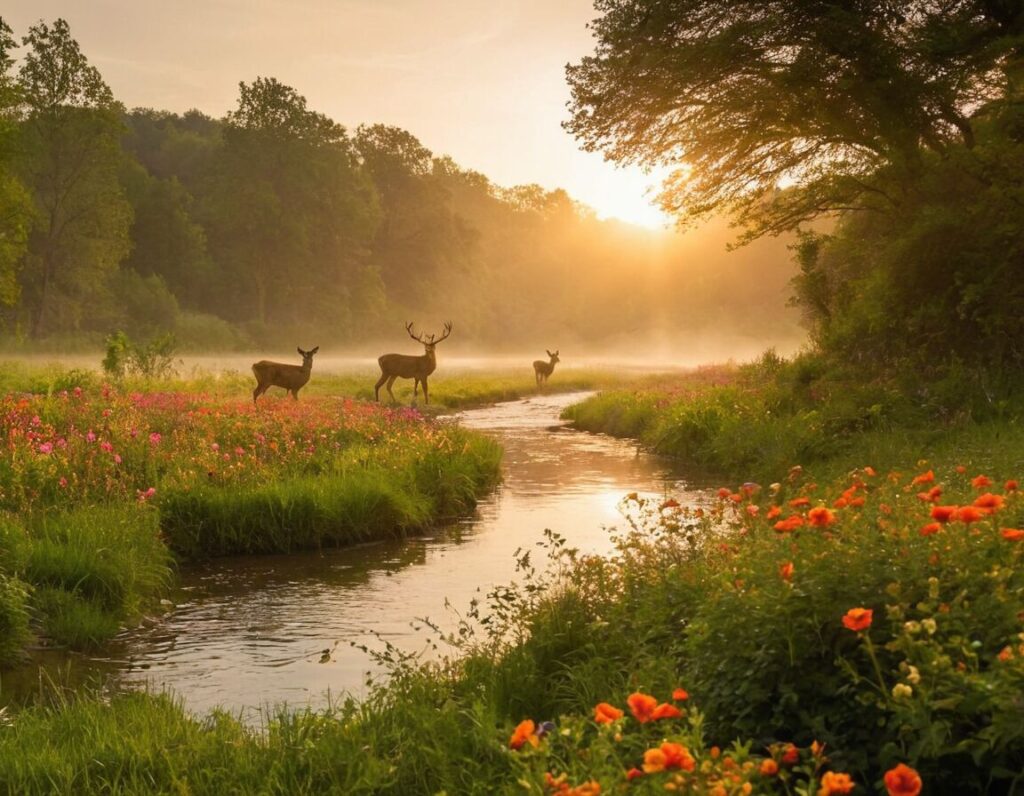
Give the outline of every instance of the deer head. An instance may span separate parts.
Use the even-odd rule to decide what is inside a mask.
[[[297,351],[303,359],[302,368],[311,368],[313,356],[318,352],[320,346],[317,346],[308,351],[305,351],[299,347],[297,347]]]
[[[551,364],[554,364],[560,362],[559,355],[559,351],[557,350],[553,353],[546,349],[546,352],[551,360]]]

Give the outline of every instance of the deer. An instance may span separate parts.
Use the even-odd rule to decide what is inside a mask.
[[[252,369],[257,381],[257,385],[253,392],[253,400],[255,405],[258,397],[266,392],[272,386],[282,387],[290,393],[294,400],[298,400],[298,391],[307,384],[310,378],[313,356],[320,350],[318,345],[311,350],[305,351],[300,348],[296,348],[303,360],[301,365],[286,364],[266,360],[262,360],[253,364]]]
[[[405,325],[406,331],[412,339],[424,345],[425,353],[419,356],[393,353],[383,355],[377,359],[381,370],[381,376],[375,385],[375,400],[379,401],[379,390],[386,382],[386,388],[393,403],[396,399],[392,391],[392,385],[397,378],[414,378],[414,399],[417,394],[418,386],[422,384],[425,404],[429,404],[428,378],[436,368],[435,346],[450,336],[453,324],[449,321],[444,324],[444,332],[440,338],[436,339],[434,334],[426,336],[414,334],[412,321]]]
[[[545,350],[549,357],[550,361],[537,360],[533,362],[533,367],[535,371],[536,382],[539,389],[546,383],[548,378],[553,372],[556,363],[560,361],[557,350],[553,353],[548,350]]]

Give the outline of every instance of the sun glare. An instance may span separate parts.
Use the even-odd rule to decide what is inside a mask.
[[[670,169],[658,169],[648,173],[637,167],[617,168],[597,156],[586,154],[574,170],[571,194],[594,209],[600,218],[612,218],[651,229],[663,229],[671,226],[673,221],[657,204],[655,199],[663,180],[669,173]]]

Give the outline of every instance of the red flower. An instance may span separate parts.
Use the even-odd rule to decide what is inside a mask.
[[[1019,541],[1024,540],[1024,530],[1007,528],[1001,529],[1001,534],[1003,538],[1009,541]]]
[[[973,506],[960,507],[955,518],[959,521],[966,524],[970,524],[981,520],[988,512]]]
[[[864,474],[870,477],[873,477],[877,475],[877,471],[873,467],[869,466],[865,466],[863,469]]]
[[[717,494],[719,498],[723,500],[728,498],[731,494],[731,490],[727,488],[723,487],[718,489]]]
[[[609,724],[620,718],[624,715],[623,711],[605,702],[601,702],[595,708],[594,721],[601,724]]]
[[[980,490],[991,485],[991,479],[984,475],[979,475],[970,480],[973,487]]]
[[[803,526],[805,523],[804,519],[799,515],[791,515],[791,516],[776,523],[773,527],[777,532],[784,533],[791,532]]]
[[[634,767],[627,771],[625,776],[626,776],[627,781],[632,781],[636,779],[640,778],[644,776],[644,772],[638,768]]]
[[[627,697],[627,703],[634,717],[638,722],[645,723],[651,721],[653,717],[653,713],[657,706],[657,700],[652,696],[638,692],[636,692]]]
[[[862,507],[865,503],[865,497],[857,497],[849,500],[849,505],[853,507]]]
[[[783,752],[781,759],[784,764],[789,765],[794,765],[798,762],[800,757],[798,748],[792,744],[787,744]]]
[[[934,506],[931,510],[930,514],[931,518],[941,523],[949,522],[956,514],[958,510],[957,506],[949,506]]]
[[[910,482],[915,486],[927,483],[931,483],[934,482],[935,478],[933,470],[930,470],[917,476]]]
[[[1001,508],[1006,500],[1000,495],[989,493],[984,493],[973,502],[973,506],[985,509],[994,510]]]
[[[901,763],[884,774],[884,782],[889,796],[918,796],[922,788],[922,781],[917,771]]]
[[[850,608],[842,619],[844,626],[853,631],[862,631],[867,629],[871,625],[872,621],[873,611],[862,607]]]
[[[1005,482],[1004,489],[1007,492],[1017,491],[1018,487],[1018,482],[1012,479]]]
[[[651,720],[656,720],[672,718],[678,718],[682,716],[680,709],[673,705],[668,703],[660,703],[654,710],[651,715]]]
[[[834,513],[827,508],[823,507],[818,507],[808,511],[808,519],[811,526],[818,527],[827,527],[833,524],[836,520]]]
[[[672,699],[675,701],[684,701],[688,700],[689,696],[688,692],[682,688],[676,688],[672,694]]]
[[[770,520],[780,515],[782,511],[780,507],[776,505],[772,505],[769,509],[766,514],[766,518]]]
[[[779,769],[778,765],[771,757],[763,760],[758,771],[762,777],[771,777],[777,774]]]
[[[931,535],[937,533],[941,530],[942,526],[939,522],[934,522],[923,526],[920,529],[920,535],[925,536]]]
[[[795,568],[792,562],[788,561],[779,566],[779,571],[780,577],[786,582],[790,582],[794,573]]]
[[[793,499],[789,501],[789,505],[793,507],[797,507],[806,506],[810,504],[810,499],[805,496]]]

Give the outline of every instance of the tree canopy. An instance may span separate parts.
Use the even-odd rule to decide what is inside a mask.
[[[595,54],[568,68],[573,114],[567,126],[588,150],[601,151],[616,162],[679,166],[660,197],[666,209],[691,219],[723,211],[734,213],[756,233],[783,231],[823,213],[900,201],[877,179],[883,170],[914,174],[927,152],[943,155],[952,144],[974,145],[973,115],[984,112],[989,102],[1004,95],[1024,45],[1024,16],[1019,3],[981,0],[861,0],[824,2],[820,0],[595,0],[600,15],[592,25],[597,42]]]

